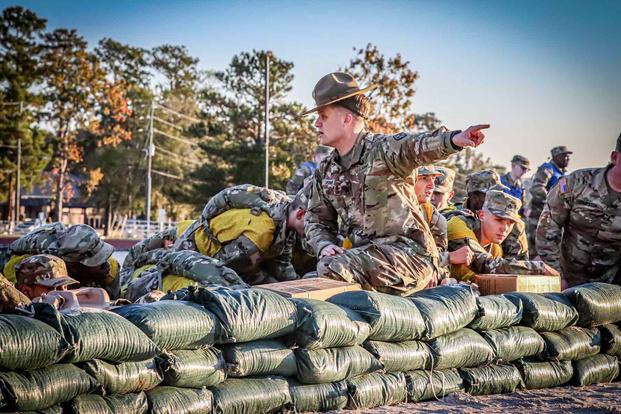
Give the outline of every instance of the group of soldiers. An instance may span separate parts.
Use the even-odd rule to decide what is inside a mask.
[[[208,201],[198,219],[181,222],[174,228],[159,233],[133,246],[120,269],[111,260],[112,249],[84,224],[66,229],[59,224],[44,227],[14,242],[10,247],[11,258],[4,268],[9,280],[1,281],[0,296],[15,284],[20,295],[35,296],[42,291],[25,288],[24,279],[51,289],[73,283],[102,289],[113,299],[121,297],[130,302],[159,300],[163,295],[193,286],[229,286],[234,288],[308,277],[325,277],[359,284],[365,289],[406,296],[418,290],[455,280],[472,282],[477,274],[516,274],[561,275],[563,287],[595,281],[621,284],[621,135],[618,139],[607,166],[566,173],[571,152],[564,147],[552,148],[550,160],[538,168],[530,188],[531,200],[525,207],[526,192],[521,179],[530,168],[529,160],[517,154],[511,161],[511,171],[502,177],[492,170],[477,171],[466,177],[467,198],[461,203],[454,203],[455,171],[437,164],[466,147],[477,147],[485,141],[484,131],[489,125],[474,125],[462,131],[439,130],[420,133],[376,134],[368,131],[369,98],[364,94],[374,87],[361,88],[351,75],[336,71],[321,78],[312,92],[316,106],[304,114],[317,112],[316,126],[321,143],[313,161],[301,165],[287,185],[287,193],[249,185],[240,185],[223,190]],[[65,270],[58,266],[26,266],[30,263],[52,263],[54,256],[67,265]]]

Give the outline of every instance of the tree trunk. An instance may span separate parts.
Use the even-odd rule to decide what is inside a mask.
[[[109,194],[106,200],[105,215],[105,221],[104,236],[107,237],[110,235],[110,228],[112,224],[112,220],[111,215],[112,214],[111,207],[111,201],[110,196]]]
[[[55,220],[61,223],[62,219],[63,197],[64,179],[64,175],[60,170],[56,182],[56,198],[55,203],[56,215]]]

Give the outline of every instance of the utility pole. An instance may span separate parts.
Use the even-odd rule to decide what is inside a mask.
[[[152,180],[152,159],[154,155],[155,151],[153,140],[154,103],[151,101],[149,116],[148,140],[147,155],[147,183],[146,187],[147,192],[146,197],[146,223],[147,227],[146,232],[146,237],[150,236],[150,224],[151,202]]]
[[[269,187],[269,120],[269,87],[270,79],[269,75],[270,67],[270,59],[272,56],[272,52],[267,50],[266,55],[265,84],[265,109],[264,124],[265,132],[264,130],[265,140],[265,188]]]
[[[21,135],[18,135],[17,144],[17,159],[16,182],[16,188],[15,211],[15,222],[19,223],[20,216],[21,182]],[[20,115],[24,114],[23,113],[23,103],[24,102],[20,101],[19,106]]]

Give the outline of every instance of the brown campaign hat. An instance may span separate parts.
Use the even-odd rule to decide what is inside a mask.
[[[511,159],[511,163],[515,163],[527,169],[530,169],[530,161],[525,157],[521,155],[513,155],[515,156]]]
[[[312,94],[315,101],[315,107],[300,114],[305,115],[316,111],[320,108],[346,99],[358,95],[363,94],[377,87],[376,85],[371,85],[361,89],[355,78],[350,74],[343,72],[333,72],[321,78],[315,86]]]
[[[569,150],[568,150],[566,146],[558,146],[551,149],[551,156],[554,157],[561,154],[567,154],[565,153],[572,154],[573,154],[573,152]]]
[[[52,255],[42,254],[28,257],[20,262],[15,266],[16,274],[16,285],[39,285],[52,288],[79,283],[78,281],[68,276],[67,268],[64,261],[60,258]]]
[[[516,222],[520,221],[521,218],[518,212],[522,206],[521,200],[502,191],[496,189],[487,191],[484,204],[482,208],[496,216]]]

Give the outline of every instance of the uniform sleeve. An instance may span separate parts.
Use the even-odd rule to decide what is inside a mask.
[[[502,244],[503,254],[505,258],[513,258],[519,260],[528,260],[529,258],[528,242],[525,230],[525,226],[523,222],[519,222],[514,225],[512,230]]]
[[[439,252],[443,252],[447,250],[448,246],[448,233],[447,222],[446,217],[442,216],[434,207],[430,225],[430,229]]]
[[[307,241],[314,251],[318,258],[322,249],[331,244],[338,245],[338,215],[335,209],[330,202],[326,199],[321,186],[321,174],[317,170],[312,180],[309,201],[308,209],[305,215],[305,233]]]
[[[531,187],[530,192],[533,198],[533,201],[542,205],[543,205],[547,196],[547,185],[553,174],[552,170],[548,168],[544,168],[543,166],[539,167],[533,178]]]
[[[571,209],[571,205],[567,197],[562,197],[560,193],[560,189],[565,186],[557,185],[551,191],[548,197],[543,211],[539,219],[536,235],[536,241],[537,251],[542,260],[555,269],[560,271],[560,251],[563,229],[568,219]]]
[[[306,168],[302,167],[297,169],[296,169],[293,175],[286,184],[286,193],[290,195],[296,195],[298,191],[302,188],[304,184],[304,180],[310,175],[310,171]]]

